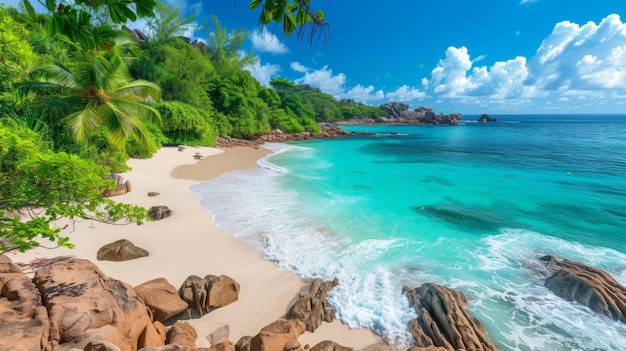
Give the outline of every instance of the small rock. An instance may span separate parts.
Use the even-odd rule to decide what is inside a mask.
[[[155,197],[161,194],[158,192],[149,192],[146,194],[150,197]]]
[[[147,256],[149,255],[149,252],[142,248],[136,246],[131,242],[125,239],[122,239],[106,245],[100,248],[97,253],[97,260],[118,261],[125,261]]]
[[[161,206],[155,206],[151,207],[148,211],[148,215],[154,219],[155,220],[159,220],[170,217],[172,214],[172,210],[165,206],[159,205]]]

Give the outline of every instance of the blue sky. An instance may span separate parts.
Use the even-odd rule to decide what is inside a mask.
[[[250,70],[262,83],[278,76],[318,87],[337,98],[351,98],[374,105],[389,101],[407,102],[411,107],[429,106],[442,113],[460,112],[469,114],[488,113],[626,113],[626,0],[528,0],[336,1],[312,0],[312,6],[322,8],[330,25],[330,42],[309,46],[306,42],[284,37],[278,29],[273,36],[271,27],[264,37],[258,24],[258,11],[247,10],[248,1],[206,0],[200,4],[202,14],[214,13],[228,28],[243,27],[253,32],[250,43],[261,63]]]
[[[296,82],[315,86],[339,99],[348,98],[374,105],[390,101],[404,102],[412,107],[429,106],[442,113],[459,112],[463,114],[552,113],[626,113],[626,0],[459,0],[349,1],[311,0],[313,7],[323,9],[330,24],[330,41],[309,46],[306,40],[297,41],[270,27],[264,32],[258,21],[259,12],[247,10],[248,0],[167,0],[171,4],[182,8],[189,13],[196,12],[205,17],[214,13],[228,29],[243,27],[252,33],[246,45],[259,59],[258,65],[247,68],[265,85],[271,78],[282,77]],[[17,0],[0,0],[8,4]]]

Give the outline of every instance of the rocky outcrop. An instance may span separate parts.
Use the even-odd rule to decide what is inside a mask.
[[[436,115],[432,108],[422,106],[412,110],[409,109],[409,105],[396,102],[389,102],[382,106],[388,116],[374,119],[368,118],[355,118],[340,122],[341,125],[357,125],[380,124],[423,124],[446,125],[458,125],[462,118],[461,114],[457,113],[445,115],[442,114]]]
[[[310,351],[352,351],[353,349],[351,348],[342,346],[332,341],[326,340],[319,343],[311,348]]]
[[[217,308],[225,306],[238,300],[240,284],[230,277],[224,275],[214,276],[208,275],[210,276],[205,277],[207,295],[206,302],[207,312],[210,307],[215,307]]]
[[[125,239],[121,239],[111,243],[107,244],[100,248],[97,253],[97,260],[116,261],[126,261],[142,257],[145,257],[149,255],[149,252],[141,248],[136,246],[131,242]]]
[[[168,206],[158,205],[160,206],[155,206],[151,207],[148,211],[148,215],[155,220],[159,220],[170,217],[172,214],[172,210],[167,207]]]
[[[204,278],[195,275],[191,275],[185,280],[178,291],[181,299],[187,303],[191,309],[195,307],[201,317],[204,310],[209,311],[210,307],[222,307],[238,300],[239,289],[239,285],[236,281],[229,277],[224,275],[218,276],[208,275]],[[188,310],[189,315],[191,315],[190,311]]]
[[[477,121],[481,123],[488,123],[499,122],[501,121],[495,118],[492,118],[488,115],[486,114],[482,114]]]
[[[174,344],[184,346],[195,347],[196,344],[196,340],[198,336],[196,330],[190,324],[182,322],[177,322],[171,326],[167,332],[166,337],[166,344]]]
[[[6,255],[0,255],[0,350],[13,351],[31,351],[48,350],[49,321],[46,308],[42,303],[41,295],[30,279]]]
[[[261,331],[250,340],[250,351],[272,351],[281,350],[283,351],[298,350],[301,346],[297,339],[302,334],[306,331],[306,327],[303,322],[291,319],[293,320],[278,320],[262,328]]]
[[[135,287],[135,292],[144,302],[151,312],[153,317],[153,320],[162,322],[184,311],[188,308],[188,304],[179,297],[177,289],[164,278],[157,278],[141,284]]]
[[[70,259],[52,264],[37,271],[33,281],[42,296],[50,321],[49,348],[56,349],[84,348],[91,341],[107,341],[117,346],[122,351],[134,351],[146,346],[161,346],[159,333],[151,320],[143,301],[137,296],[131,286],[118,280],[109,278],[92,263],[82,259]]]
[[[545,256],[540,259],[547,262],[548,269],[555,273],[546,279],[545,286],[555,293],[558,296],[570,301],[574,300],[583,305],[598,313],[620,322],[626,323],[626,287],[621,285],[605,271],[577,262],[572,261],[565,259],[560,260],[552,256]]]
[[[115,189],[111,190],[107,189],[103,191],[102,195],[108,197],[116,196],[125,194],[131,191],[132,189],[130,181],[125,181],[123,177],[115,173],[111,173],[108,178],[112,179],[115,183]]]
[[[319,133],[314,133],[307,131],[299,133],[286,133],[278,129],[272,130],[268,134],[263,134],[251,140],[239,139],[228,137],[218,137],[215,139],[217,147],[233,147],[244,146],[253,147],[262,145],[266,142],[284,142],[301,140],[327,138],[336,138],[342,136],[358,134],[363,134],[348,131],[341,129],[336,123],[319,123],[320,131]]]
[[[404,292],[409,300],[409,304],[414,309],[418,316],[415,320],[410,321],[409,328],[414,338],[415,346],[420,347],[441,347],[447,350],[463,350],[472,351],[476,350],[487,351],[500,349],[486,336],[486,330],[479,321],[470,315],[465,309],[467,302],[467,297],[460,292],[430,283],[426,283],[415,289],[404,288]]]
[[[301,295],[299,299],[292,305],[287,314],[287,319],[296,319],[302,321],[305,325],[307,331],[314,332],[320,326],[323,321],[330,322],[335,321],[335,310],[327,299],[328,291],[338,285],[337,279],[332,281],[324,282],[320,279],[314,279],[311,283],[307,292]]]

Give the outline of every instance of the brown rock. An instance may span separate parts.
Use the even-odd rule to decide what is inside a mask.
[[[310,351],[353,351],[353,348],[347,347],[342,346],[332,341],[326,340],[319,343],[311,348]]]
[[[105,245],[98,250],[97,255],[97,260],[118,261],[125,261],[147,256],[149,255],[148,251],[136,246],[131,242],[125,239],[122,239],[106,245]]]
[[[188,304],[180,298],[175,287],[169,283],[165,278],[156,278],[135,287],[135,292],[144,302],[150,310],[153,316],[153,320],[162,322],[184,311],[188,308]]]
[[[261,331],[250,340],[250,351],[265,351],[292,350],[300,347],[297,338],[306,331],[306,327],[302,321],[291,319],[293,320],[278,320],[261,329]]]
[[[155,197],[161,194],[158,192],[149,192],[146,194],[150,197]]]
[[[405,288],[404,291],[409,300],[409,304],[414,308],[418,316],[415,320],[410,321],[409,326],[414,338],[416,347],[441,347],[447,350],[456,350],[461,349],[469,351],[479,350],[483,351],[500,350],[487,336],[485,329],[479,321],[467,313],[465,309],[467,298],[460,292],[427,282],[416,289]]]
[[[621,285],[605,271],[576,262],[565,259],[559,260],[551,256],[547,256],[540,259],[548,262],[548,268],[554,271],[554,274],[546,279],[545,285],[558,296],[570,301],[574,300],[583,305],[588,307],[595,312],[606,316],[614,320],[626,323],[626,287]]]
[[[109,342],[105,341],[90,341],[83,349],[83,351],[120,351],[120,349],[115,345]]]
[[[70,259],[51,264],[38,270],[33,281],[42,295],[50,320],[50,346],[54,349],[61,347],[66,350],[73,347],[82,348],[92,341],[107,341],[119,347],[121,351],[137,351],[142,335],[157,334],[143,302],[135,293],[130,285],[108,277],[89,261],[80,259]],[[144,344],[150,340],[143,338]],[[147,346],[161,346],[159,345],[143,345]]]
[[[240,287],[238,283],[233,279],[224,275],[218,277],[206,276],[204,281],[208,281],[206,291],[207,289],[207,295],[206,308],[215,307],[222,307],[238,300],[238,296]]]
[[[207,335],[207,339],[212,346],[223,342],[229,340],[230,336],[230,329],[228,325],[224,325],[214,330],[208,337]]]
[[[207,294],[206,287],[207,281],[200,277],[195,275],[191,275],[185,280],[179,289],[179,295],[183,301],[189,304],[189,308],[195,307],[201,317],[204,311],[202,310],[206,308]],[[188,313],[191,318],[190,309],[188,309]]]
[[[113,179],[116,185],[114,190],[105,189],[101,195],[109,197],[121,195],[125,194],[131,191],[132,189],[130,181],[124,181],[124,178],[118,174],[112,172],[109,176],[110,179]]]
[[[196,347],[196,341],[198,336],[196,331],[194,327],[187,323],[179,321],[172,325],[167,332],[167,336],[166,341],[167,344],[174,344],[191,347]]]
[[[252,337],[250,336],[243,336],[245,337],[241,337],[235,346],[235,350],[238,351],[250,351],[250,344]]]
[[[172,214],[172,210],[170,209],[166,206],[152,206],[148,211],[148,215],[155,220],[159,220],[170,217]]]
[[[235,346],[231,341],[227,340],[212,346],[207,350],[211,351],[235,351]]]
[[[327,292],[339,284],[337,280],[324,282],[320,279],[316,279],[312,281],[307,293],[301,295],[301,296],[288,311],[287,316],[288,319],[296,319],[305,323],[307,332],[313,332],[321,325],[322,321],[331,322],[335,319],[335,310],[327,299]]]
[[[40,293],[30,279],[5,255],[0,255],[0,350],[13,351],[37,351],[48,348],[49,321],[46,309],[43,305]]]

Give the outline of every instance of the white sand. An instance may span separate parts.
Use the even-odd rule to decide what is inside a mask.
[[[199,336],[196,344],[200,347],[208,347],[211,343],[205,338],[219,327],[228,326],[230,333],[229,339],[236,343],[241,336],[257,334],[262,327],[284,316],[288,308],[295,300],[303,284],[301,280],[290,272],[278,269],[276,264],[265,259],[248,245],[236,239],[221,229],[211,225],[211,215],[197,205],[198,199],[186,189],[196,181],[216,178],[227,171],[255,167],[255,161],[268,154],[268,150],[261,148],[238,148],[222,150],[213,148],[186,148],[182,151],[170,147],[161,149],[152,159],[132,159],[128,162],[133,170],[121,175],[131,182],[132,189],[130,193],[112,198],[116,201],[137,204],[147,208],[157,205],[166,205],[174,212],[171,217],[139,226],[133,225],[115,225],[89,221],[71,223],[67,220],[59,223],[60,228],[69,223],[62,235],[71,237],[71,242],[77,245],[75,249],[58,248],[53,250],[38,248],[24,253],[8,254],[13,261],[26,263],[36,258],[48,258],[65,255],[88,259],[97,264],[105,274],[135,286],[152,279],[162,277],[178,288],[189,275],[229,275],[241,285],[239,300],[227,306],[214,310],[200,318],[196,315],[188,322],[196,328]],[[368,330],[351,330],[339,322],[326,323],[314,333],[305,333],[300,340],[303,345],[308,344],[312,346],[323,340],[333,340],[345,346],[361,349],[381,341],[380,337]],[[96,261],[96,253],[101,246],[120,239],[127,239],[150,252],[148,257],[122,262]],[[197,153],[206,157],[198,162],[193,156]],[[159,192],[160,196],[148,197],[147,192]]]

